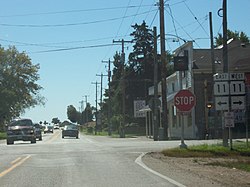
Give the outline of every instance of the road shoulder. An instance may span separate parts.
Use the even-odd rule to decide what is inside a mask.
[[[211,162],[211,158],[183,158],[167,157],[160,153],[156,152],[154,153],[148,153],[143,156],[142,161],[144,164],[153,170],[158,172],[165,176],[166,176],[187,186],[197,187],[201,186],[206,187],[212,187],[216,186],[220,187],[225,186],[229,187],[242,186],[240,187],[250,186],[249,180],[250,176],[250,173],[238,170],[234,168],[227,168],[215,166],[210,166],[206,163]]]

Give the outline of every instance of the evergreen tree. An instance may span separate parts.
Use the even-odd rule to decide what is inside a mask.
[[[234,32],[230,30],[227,30],[227,38],[230,39],[231,39],[231,38],[240,40],[242,43],[249,44],[250,40],[249,42],[249,38],[244,32],[240,32],[236,31]],[[223,44],[223,36],[220,32],[216,38],[215,36],[215,45],[216,47]]]

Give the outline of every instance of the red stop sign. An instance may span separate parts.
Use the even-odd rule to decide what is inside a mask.
[[[195,106],[196,102],[196,98],[195,96],[191,91],[187,90],[181,90],[175,95],[174,100],[174,104],[176,107],[178,109],[183,112],[187,112],[189,111]]]

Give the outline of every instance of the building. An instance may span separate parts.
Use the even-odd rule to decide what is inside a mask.
[[[181,132],[181,122],[180,124],[181,114],[176,109],[174,105],[174,95],[181,89],[188,89],[196,95],[196,105],[189,114],[183,115],[184,132],[184,139],[195,139],[218,138],[222,137],[222,111],[217,111],[215,108],[213,89],[214,84],[213,79],[211,53],[211,49],[193,49],[193,42],[188,42],[175,50],[175,56],[188,56],[188,71],[178,71],[167,78],[167,93],[168,115],[169,136],[171,139],[180,138]],[[246,110],[239,110],[235,111],[235,121],[236,125],[232,132],[234,137],[242,136],[246,130],[246,125],[248,125],[248,118],[250,98],[250,45],[243,44],[238,40],[228,40],[228,55],[229,73],[244,73],[246,78],[245,82],[246,84]],[[214,64],[215,73],[223,73],[223,50],[221,45],[214,50],[215,61]],[[149,90],[149,95],[153,95],[153,86]]]

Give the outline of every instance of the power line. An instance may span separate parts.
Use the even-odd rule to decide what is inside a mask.
[[[73,26],[86,25],[100,23],[108,22],[128,18],[135,16],[135,15],[129,15],[127,16],[119,17],[106,19],[100,20],[91,21],[75,23],[58,24],[42,24],[38,25],[32,24],[14,24],[0,23],[0,26],[11,27],[24,27],[35,28],[52,27],[60,27]],[[136,15],[140,15],[146,14],[151,11],[146,11]],[[154,11],[153,9],[151,12]]]
[[[173,16],[173,14],[170,6],[168,4],[169,11],[170,9],[170,14],[172,21],[175,32],[176,36],[178,36],[176,28],[175,23]],[[179,41],[179,47],[181,45]]]
[[[54,52],[67,51],[81,49],[93,48],[106,47],[114,45],[118,45],[116,44],[100,44],[100,45],[84,46],[78,47],[64,48],[52,50],[46,50],[42,51],[30,52],[31,53],[43,53]]]
[[[193,33],[197,31],[200,27],[200,25],[199,26],[195,28],[192,32]],[[207,20],[207,15],[205,20],[204,18],[204,20],[201,24],[204,24]]]
[[[184,28],[174,17],[173,18],[175,21],[183,31],[183,33],[184,31],[186,35],[188,35],[191,40],[195,42],[198,47],[200,48],[200,47],[197,42],[194,41],[192,37]],[[169,12],[166,10],[167,13],[171,16]]]
[[[110,7],[97,8],[87,9],[71,10],[60,11],[50,12],[31,13],[24,14],[8,15],[3,16],[5,15],[0,16],[2,18],[6,18],[11,17],[9,18],[16,17],[21,17],[32,16],[47,15],[64,14],[70,13],[87,12],[96,11],[113,10],[122,9],[126,8],[127,9],[136,8],[139,6],[134,6],[130,5],[132,6],[126,6]],[[152,5],[143,5],[141,6],[146,7],[150,6]]]
[[[195,19],[203,30],[206,34],[209,38],[209,35],[202,25],[192,11],[185,1],[184,2],[185,6],[186,6]]]
[[[104,37],[102,38],[90,39],[86,40],[70,41],[54,42],[48,43],[50,42],[46,43],[32,43],[17,41],[12,40],[8,40],[0,38],[0,41],[19,44],[26,46],[30,46],[47,47],[64,48],[68,48],[64,46],[58,46],[58,44],[73,44],[89,42],[100,41],[102,40],[113,39],[113,37]]]
[[[115,38],[115,40],[120,30],[122,25],[127,13],[128,8],[126,8],[124,15],[120,24],[117,31]],[[129,7],[129,5],[131,1],[132,0],[129,0],[128,5]]]

